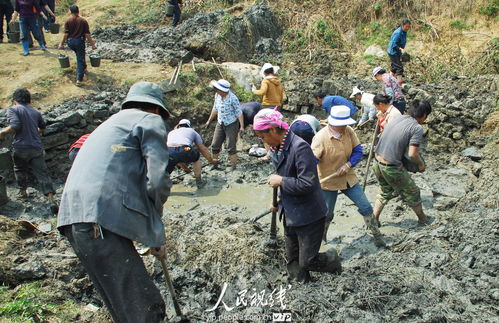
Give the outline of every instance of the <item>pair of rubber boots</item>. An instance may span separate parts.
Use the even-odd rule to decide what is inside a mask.
[[[363,216],[363,219],[366,225],[368,230],[372,233],[374,240],[374,244],[378,247],[386,247],[386,245],[382,238],[382,235],[378,227],[376,220],[373,216],[369,215],[370,216]],[[331,223],[331,221],[326,221],[325,223],[323,236],[322,238],[325,243],[327,243],[327,235],[328,229]]]
[[[342,267],[340,258],[337,252],[333,247],[327,251],[323,253],[318,254],[320,261],[314,266],[310,269],[311,271],[335,273],[340,274],[342,271]],[[310,271],[303,268],[299,265],[298,261],[295,260],[287,264],[287,269],[288,275],[290,280],[292,280],[305,283],[310,281],[311,279],[309,272]]]
[[[25,56],[29,55],[29,41],[27,40],[23,40],[22,43],[23,50],[23,54],[21,55]],[[43,42],[39,42],[40,48],[41,50],[45,51],[46,49],[46,47],[44,43]]]

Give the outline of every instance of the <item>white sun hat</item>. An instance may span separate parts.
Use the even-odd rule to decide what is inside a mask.
[[[214,80],[210,82],[210,86],[223,92],[229,92],[231,85],[229,82],[223,79],[219,79],[221,80],[215,81]]]
[[[344,105],[341,105],[337,106],[333,106],[330,111],[330,115],[327,120],[328,120],[328,124],[332,126],[343,126],[352,125],[356,123],[356,121],[351,118],[350,115],[350,108]]]
[[[359,89],[359,88],[355,86],[352,91],[352,95],[351,93],[350,98],[355,98],[353,97],[357,94],[363,94],[363,91]]]
[[[187,119],[183,119],[179,121],[178,125],[188,125],[186,126],[191,127],[191,122]]]
[[[262,67],[260,73],[261,76],[265,78],[264,71],[270,68],[273,68],[274,72],[274,74],[278,74],[277,73],[280,68],[279,66],[274,66],[270,63],[265,63]]]

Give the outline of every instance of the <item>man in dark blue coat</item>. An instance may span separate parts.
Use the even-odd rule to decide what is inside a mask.
[[[257,135],[270,146],[270,156],[276,168],[277,174],[270,176],[269,185],[280,188],[280,214],[285,214],[284,223],[288,271],[290,278],[302,281],[311,280],[308,271],[331,272],[341,272],[341,266],[339,258],[334,248],[329,250],[325,253],[319,253],[327,208],[323,198],[317,173],[317,162],[309,144],[291,132],[287,123],[282,120],[282,116],[277,110],[270,113],[264,111],[258,113],[254,119],[253,127]]]

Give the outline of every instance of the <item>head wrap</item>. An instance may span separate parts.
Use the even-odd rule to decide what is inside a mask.
[[[276,110],[266,109],[262,109],[255,115],[253,125],[253,129],[257,131],[261,131],[266,130],[272,128],[281,128],[287,130],[289,129],[289,125],[284,121],[282,120],[283,118],[282,114]]]

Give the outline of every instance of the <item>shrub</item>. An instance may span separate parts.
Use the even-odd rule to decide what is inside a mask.
[[[480,7],[478,11],[481,14],[486,15],[490,17],[496,17],[499,11],[499,0],[488,0],[487,3],[487,5],[485,6]]]

